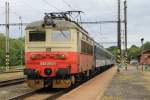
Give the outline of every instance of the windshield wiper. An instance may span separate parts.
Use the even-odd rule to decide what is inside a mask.
[[[61,29],[60,31],[65,38],[68,39],[67,37]]]

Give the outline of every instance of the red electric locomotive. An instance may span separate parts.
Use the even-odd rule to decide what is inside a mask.
[[[64,13],[48,13],[50,14],[46,14],[44,20],[31,23],[26,27],[25,44],[25,64],[26,68],[24,70],[24,74],[27,75],[28,80],[27,81],[29,87],[36,88],[41,88],[49,86],[53,88],[67,88],[79,81],[84,77],[88,77],[97,70],[104,67],[111,66],[115,63],[114,56],[93,40],[89,35],[80,25],[75,22],[70,20]]]

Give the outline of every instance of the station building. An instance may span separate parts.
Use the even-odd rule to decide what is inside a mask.
[[[138,59],[140,63],[140,64],[149,65],[150,65],[150,49],[148,50],[143,51],[139,56],[138,54]]]

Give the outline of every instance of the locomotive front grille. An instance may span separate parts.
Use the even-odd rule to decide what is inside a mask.
[[[38,75],[38,70],[32,69],[24,69],[24,75],[26,75],[30,78],[36,78]]]

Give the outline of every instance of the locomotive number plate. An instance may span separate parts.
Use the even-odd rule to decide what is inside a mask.
[[[54,62],[40,62],[40,65],[43,66],[53,66],[57,64]]]

